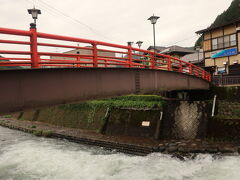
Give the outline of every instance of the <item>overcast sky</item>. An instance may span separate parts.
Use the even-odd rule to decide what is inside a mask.
[[[161,17],[156,25],[156,44],[162,46],[178,45],[183,46],[193,46],[197,38],[196,31],[206,28],[213,22],[216,16],[228,8],[233,0],[1,0],[0,13],[2,27],[27,30],[29,28],[29,24],[32,20],[30,15],[27,14],[27,9],[32,8],[34,3],[42,12],[37,22],[38,31],[57,34],[97,40],[121,44],[125,45],[127,41],[136,41],[140,40],[144,41],[143,48],[147,48],[148,46],[153,44],[152,25],[147,20],[153,13]]]

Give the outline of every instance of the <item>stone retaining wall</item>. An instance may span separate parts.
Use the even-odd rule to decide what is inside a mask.
[[[20,120],[27,120],[43,122],[59,126],[73,128],[92,130],[99,133],[104,133],[110,135],[118,135],[137,136],[159,139],[202,139],[206,137],[207,122],[209,113],[208,112],[209,109],[207,101],[168,101],[164,108],[140,109],[133,109],[110,108],[109,113],[107,107],[96,107],[96,108],[80,106],[73,106],[76,108],[72,108],[72,106],[64,105],[40,109],[33,111],[18,113],[13,115]],[[163,117],[161,120],[161,112],[163,112]]]
[[[209,107],[209,103],[206,101],[170,101],[165,108],[164,113],[165,111],[164,118],[162,123],[162,127],[161,136],[164,139],[202,139],[206,137],[207,122],[210,114]]]
[[[217,107],[215,116],[210,119],[208,125],[208,131],[207,129],[208,138],[213,140],[230,141],[240,142],[240,102],[236,101],[222,100],[218,100],[217,103]]]

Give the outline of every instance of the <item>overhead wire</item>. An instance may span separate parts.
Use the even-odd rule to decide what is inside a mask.
[[[93,28],[86,24],[70,16],[58,9],[43,1],[44,0],[37,0],[39,1],[32,0],[35,1],[35,6],[36,4],[40,7],[47,11],[49,14],[54,15],[54,16],[59,18],[59,15],[65,18],[65,22],[67,20],[72,23],[73,23],[83,26],[89,30],[94,34],[98,36],[103,37],[105,39],[110,40],[109,38],[95,30]],[[29,2],[30,2],[30,0],[26,0]]]
[[[163,46],[168,46],[178,44],[178,43],[186,41],[194,38],[198,36],[196,35],[190,37],[177,41],[176,42],[165,45]]]
[[[51,15],[55,17],[59,17],[59,16],[53,13],[52,12],[49,8],[41,5],[38,5],[39,7]],[[34,1],[28,0],[24,0],[31,3]],[[36,4],[35,3],[35,5],[36,5]]]

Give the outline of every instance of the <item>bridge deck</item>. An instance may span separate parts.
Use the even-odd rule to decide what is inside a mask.
[[[61,104],[90,100],[90,99],[103,98],[136,93],[157,93],[161,91],[176,90],[184,90],[209,89],[209,82],[200,78],[186,74],[170,71],[147,69],[112,68],[51,68],[47,69],[29,69],[7,70],[0,71],[0,86],[1,90],[0,97],[0,114],[19,111],[36,108]]]

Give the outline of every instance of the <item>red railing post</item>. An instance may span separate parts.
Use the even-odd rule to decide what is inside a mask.
[[[107,62],[109,61],[105,60],[104,59],[105,65],[105,67],[109,67],[108,66]]]
[[[208,79],[211,83],[212,78],[211,74],[208,74]]]
[[[192,75],[192,71],[193,69],[192,64],[189,64],[189,74]]]
[[[199,67],[196,67],[196,76],[199,77]]]
[[[81,67],[79,63],[80,62],[80,58],[81,57],[77,56],[77,59],[76,59],[78,63],[77,62],[77,67]]]
[[[151,68],[154,69],[155,69],[155,60],[154,53],[152,53],[151,56]]]
[[[31,34],[30,37],[30,41],[31,45],[30,43],[31,57],[31,64],[32,62],[31,67],[34,68],[38,68],[40,67],[39,60],[40,60],[38,55],[37,44],[37,35],[36,24],[32,23],[30,25],[30,30]]]
[[[205,79],[205,72],[206,71],[202,70],[202,79]]]
[[[93,67],[98,67],[98,63],[97,56],[98,58],[97,51],[97,44],[96,43],[92,43],[93,51],[92,49],[93,61]]]
[[[183,66],[181,61],[180,60],[179,68],[179,72],[183,73],[181,72],[183,72]]]
[[[167,62],[168,66],[168,71],[171,71],[171,57],[169,57],[167,58],[168,64]]]
[[[130,44],[128,47],[128,66],[130,67],[134,66],[132,64],[132,48]]]

